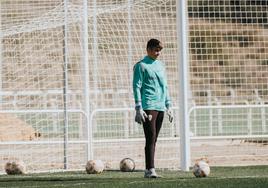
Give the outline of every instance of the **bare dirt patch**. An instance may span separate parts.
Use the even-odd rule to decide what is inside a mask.
[[[16,115],[6,114],[2,113],[1,115],[0,113],[0,141],[26,141],[33,140],[41,136],[32,126],[28,124],[24,121],[15,116]]]

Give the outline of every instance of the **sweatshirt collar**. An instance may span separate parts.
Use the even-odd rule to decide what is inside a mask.
[[[158,60],[155,59],[150,58],[152,57],[146,56],[145,56],[144,59],[147,63],[152,63]]]

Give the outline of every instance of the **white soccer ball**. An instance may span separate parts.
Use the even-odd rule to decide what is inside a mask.
[[[195,165],[193,167],[193,173],[195,176],[196,177],[207,177],[210,173],[210,168],[208,163],[209,162],[203,159],[196,161]]]
[[[125,172],[133,172],[135,169],[135,163],[133,159],[129,158],[125,158],[121,160],[120,163],[120,171]]]
[[[104,163],[100,160],[89,160],[86,165],[86,172],[89,174],[99,174],[103,172],[104,168]]]
[[[26,166],[23,161],[14,161],[10,162],[7,162],[5,165],[5,172],[9,175],[15,175],[22,174],[26,174]]]

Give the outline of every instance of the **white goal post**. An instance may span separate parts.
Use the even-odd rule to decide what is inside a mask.
[[[106,169],[118,169],[120,161],[128,156],[136,162],[136,169],[144,169],[144,137],[142,127],[134,123],[134,104],[132,90],[132,66],[146,54],[146,42],[151,38],[158,38],[164,45],[160,58],[165,64],[175,120],[171,125],[165,117],[156,148],[156,168],[188,170],[198,158],[207,157],[212,166],[267,164],[268,150],[267,146],[268,130],[268,22],[267,18],[268,4],[265,0],[138,0],[12,0],[0,0],[0,7],[0,164],[1,168],[8,160],[23,160],[29,172],[73,170],[83,170],[88,159],[99,159],[103,161]]]

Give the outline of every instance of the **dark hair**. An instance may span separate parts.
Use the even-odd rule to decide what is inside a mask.
[[[153,39],[150,39],[147,43],[147,49],[149,49],[158,48],[158,47],[162,49],[163,48],[160,41],[157,39],[151,38]]]

